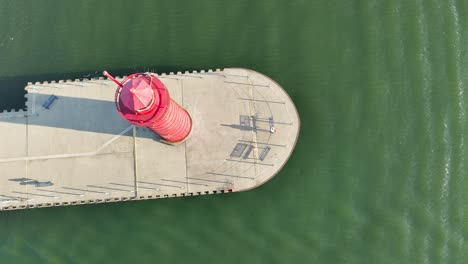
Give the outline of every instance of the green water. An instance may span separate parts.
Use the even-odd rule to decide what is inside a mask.
[[[0,212],[0,263],[106,263],[114,260],[119,263],[463,263],[468,248],[464,242],[468,220],[464,213],[467,184],[465,180],[466,160],[468,60],[468,0],[403,0],[217,1],[70,1],[0,0],[0,109],[24,108],[23,87],[27,81],[98,76],[103,69],[123,74],[141,70],[164,71],[219,68],[234,66],[255,69],[277,80],[291,95],[301,116],[301,135],[291,159],[280,173],[266,185],[248,192],[223,195],[4,212]]]

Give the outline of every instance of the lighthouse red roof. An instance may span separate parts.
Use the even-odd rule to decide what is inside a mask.
[[[150,83],[148,78],[142,77],[137,77],[130,80],[123,84],[122,90],[120,96],[120,103],[126,108],[131,111],[135,112],[139,112],[146,109],[151,106],[154,101],[154,94]]]

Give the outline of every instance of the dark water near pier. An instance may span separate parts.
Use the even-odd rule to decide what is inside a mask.
[[[0,213],[0,263],[106,263],[114,260],[118,263],[329,263],[464,263],[467,218],[464,213],[467,185],[465,180],[466,128],[468,70],[468,0],[400,0],[230,1],[32,1],[0,0],[0,109],[24,108],[24,85],[29,81],[95,77],[104,69],[120,74],[149,69],[157,72],[237,66],[257,70],[277,80],[291,95],[301,116],[302,126],[297,148],[286,166],[273,180],[260,188],[248,192],[226,195],[4,212]]]

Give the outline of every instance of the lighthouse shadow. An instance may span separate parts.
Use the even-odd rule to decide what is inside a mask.
[[[112,84],[107,85],[97,77],[102,77],[102,70],[91,70],[93,71],[79,72],[55,73],[39,75],[27,75],[0,79],[0,95],[4,98],[9,98],[0,102],[0,129],[11,129],[4,123],[28,124],[29,129],[35,126],[56,128],[113,135],[119,135],[131,125],[120,116],[116,111],[113,97],[115,92],[116,86]],[[116,76],[124,76],[136,72],[148,72],[166,73],[189,70],[198,70],[190,67],[172,65],[154,65],[135,68],[108,69]],[[90,84],[97,85],[109,90],[107,94],[108,100],[97,99],[93,97],[103,96],[102,92],[97,96],[91,92],[79,92],[80,96],[60,96],[62,88],[80,88]],[[137,137],[149,138],[165,144],[159,136],[149,130],[144,134],[145,128],[138,128]],[[22,101],[24,94],[24,88],[29,81],[39,82],[39,85],[31,85],[32,88],[27,95],[26,109]],[[50,80],[75,80],[76,78],[85,82],[72,82],[54,83]],[[27,112],[2,112],[3,109],[25,109]],[[131,130],[121,136],[134,136]],[[36,93],[34,88],[38,89],[42,93]],[[49,94],[43,93],[44,90],[51,91]],[[42,83],[47,80],[51,83]]]
[[[113,135],[129,136],[133,136],[132,124],[123,119],[117,112],[114,102],[109,100],[103,100],[80,97],[61,96],[58,91],[57,93],[43,94],[31,93],[28,95],[27,112],[6,112],[0,113],[0,127],[8,129],[5,123],[10,123],[28,125],[28,131],[32,132],[39,127],[44,127],[71,130]],[[152,139],[159,142],[164,143],[158,135],[143,127],[137,127],[137,136]],[[41,129],[41,133],[48,133],[53,131]]]

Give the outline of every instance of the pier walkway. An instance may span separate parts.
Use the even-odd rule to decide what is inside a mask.
[[[287,161],[295,145],[299,131],[299,118],[292,101],[282,88],[268,77],[251,70],[233,68],[223,70],[167,74],[157,75],[167,87],[173,99],[189,111],[193,120],[193,132],[188,140],[176,146],[166,144],[146,128],[133,126],[119,116],[114,105],[115,83],[102,78],[89,80],[74,80],[40,83],[30,83],[27,87],[27,111],[0,113],[0,210],[5,210],[143,199],[185,196],[242,191],[254,188],[266,182],[278,172]]]

